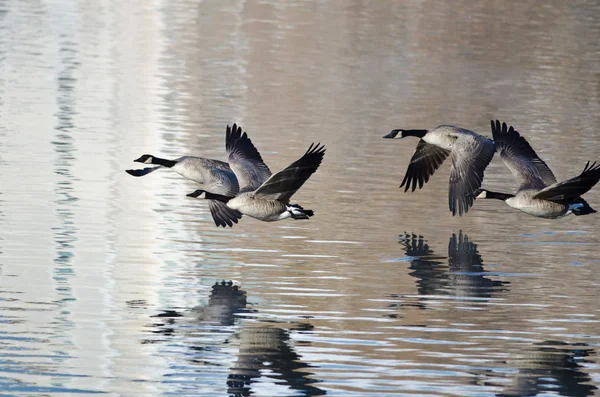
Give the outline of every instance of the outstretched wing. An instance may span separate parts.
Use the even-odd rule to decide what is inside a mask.
[[[323,145],[313,143],[302,157],[283,170],[273,175],[258,188],[255,193],[256,196],[278,200],[282,202],[288,202],[292,196],[306,181],[317,169],[321,163],[324,156],[325,150]]]
[[[233,127],[227,126],[226,135],[226,149],[228,156],[228,161],[231,168],[235,174],[238,180],[240,191],[252,191],[259,187],[265,180],[271,176],[271,172],[268,167],[264,162],[260,154],[244,131],[242,134],[242,128],[233,123]]]
[[[494,142],[482,136],[466,135],[459,135],[452,148],[451,157],[452,164],[450,176],[449,189],[449,208],[453,215],[457,215],[461,216],[468,211],[473,204],[475,193],[480,187],[483,179],[485,169],[492,159],[495,152],[495,147]]]
[[[237,224],[239,219],[243,216],[241,213],[228,207],[225,203],[215,200],[209,200],[209,208],[214,221],[216,226],[227,226],[231,227],[234,223]]]
[[[567,180],[550,185],[536,194],[533,198],[552,201],[569,203],[578,198],[592,188],[600,179],[600,165],[595,162],[590,165],[589,160],[584,169],[580,175]]]
[[[400,187],[405,187],[405,193],[409,189],[412,183],[412,191],[415,191],[416,187],[422,188],[424,185],[445,160],[450,153],[450,151],[428,143],[421,139],[418,143],[415,151],[411,159],[405,175]]]
[[[540,159],[527,141],[511,126],[508,128],[506,123],[501,124],[497,119],[494,123],[492,119],[491,124],[493,138],[496,144],[496,148],[505,164],[510,170],[519,184],[519,190],[524,188],[541,189],[557,182],[556,178],[544,161]]]

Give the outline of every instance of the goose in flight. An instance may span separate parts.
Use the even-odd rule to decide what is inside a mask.
[[[511,207],[537,217],[555,219],[572,213],[576,216],[585,215],[597,212],[580,196],[590,190],[600,179],[600,164],[587,162],[582,172],[577,176],[559,183],[544,161],[540,159],[527,141],[512,126],[492,120],[491,127],[494,140],[501,159],[510,170],[519,184],[519,188],[515,194],[500,193],[484,189],[479,190],[475,198],[499,199],[504,201]]]
[[[233,197],[239,193],[239,184],[236,175],[230,167],[228,163],[222,161],[192,156],[185,156],[172,160],[164,159],[149,154],[145,154],[133,161],[145,164],[152,164],[157,166],[140,169],[130,169],[125,172],[135,177],[141,177],[162,168],[166,168],[171,169],[187,179],[197,182],[202,186],[202,190],[210,194],[227,197]],[[215,222],[219,219],[226,219],[225,223],[232,227],[232,222],[237,222],[237,217],[227,216],[227,208],[223,208],[220,202],[213,200],[209,200],[209,209]],[[237,128],[235,124],[233,128]],[[225,211],[225,215],[221,213]]]
[[[226,136],[226,147],[229,165],[237,177],[240,187],[239,193],[234,197],[229,197],[222,195],[216,195],[200,190],[187,194],[191,197],[199,197],[218,200],[220,209],[215,222],[220,224],[237,221],[244,214],[259,220],[270,222],[289,218],[296,219],[307,219],[313,215],[313,210],[307,210],[296,204],[290,204],[290,200],[293,195],[318,168],[324,156],[325,148],[319,144],[312,144],[303,156],[283,170],[273,175],[263,161],[259,153],[253,145],[245,132],[238,127],[231,130],[228,125]]]
[[[472,131],[449,125],[442,125],[430,130],[413,130],[395,129],[382,138],[396,139],[411,136],[420,138],[400,187],[405,187],[405,193],[410,187],[413,192],[417,187],[421,188],[450,154],[452,164],[449,185],[449,208],[453,216],[457,214],[461,217],[473,205],[474,197],[473,193],[477,191],[481,185],[485,169],[492,159],[495,152],[495,146],[493,141]]]

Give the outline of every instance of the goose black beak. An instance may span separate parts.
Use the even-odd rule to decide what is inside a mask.
[[[391,132],[384,136],[383,137],[383,138],[392,139],[396,137],[400,131],[399,129],[395,129],[397,130],[392,130]]]

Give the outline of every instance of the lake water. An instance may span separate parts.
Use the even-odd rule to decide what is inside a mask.
[[[392,128],[429,128],[449,123],[490,135],[489,119],[503,120],[519,129],[561,180],[579,174],[587,160],[599,160],[600,70],[600,4],[596,1],[285,1],[110,1],[0,1],[0,395],[41,396],[104,393],[111,396],[553,396],[600,396],[600,214],[547,221],[522,214],[495,200],[480,201],[463,217],[451,217],[447,202],[449,160],[422,190],[407,194],[398,188],[418,140],[382,140]],[[245,217],[231,229],[215,228],[205,202],[184,196],[198,186],[166,169],[135,179],[123,171],[140,165],[131,161],[146,152],[170,159],[189,154],[224,160],[224,128],[235,121],[244,127],[272,170],[278,171],[300,157],[313,141],[328,147],[323,164],[293,199],[316,214],[308,221],[261,222]],[[484,187],[510,192],[517,187],[508,169],[496,157],[487,169]],[[600,211],[599,186],[584,197]]]

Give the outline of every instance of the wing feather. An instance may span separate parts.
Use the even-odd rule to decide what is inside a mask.
[[[589,160],[584,169],[580,175],[567,180],[550,185],[536,194],[533,198],[559,202],[570,203],[591,189],[600,179],[600,165],[595,162],[590,165]]]
[[[301,158],[291,164],[283,170],[273,175],[258,188],[255,193],[256,196],[278,200],[282,202],[288,202],[292,196],[318,168],[322,161],[325,151],[325,149],[323,145],[313,143]]]
[[[405,187],[405,193],[412,186],[412,191],[415,191],[416,187],[422,188],[423,186],[446,159],[450,153],[450,151],[428,143],[421,139],[418,143],[415,151],[411,159],[405,175],[400,187]]]
[[[229,165],[235,174],[238,180],[240,191],[252,191],[259,187],[265,180],[271,176],[271,172],[252,142],[245,132],[242,133],[242,129],[234,123],[232,127],[227,126],[226,137],[226,149],[228,156]]]
[[[519,184],[519,190],[528,188],[537,189],[542,189],[557,182],[556,178],[545,162],[539,158],[539,157],[527,141],[511,126],[508,128],[506,123],[501,124],[497,119],[494,123],[493,119],[491,123],[493,138],[501,158],[505,164],[510,170]]]
[[[241,213],[228,207],[225,203],[215,200],[209,200],[209,208],[214,221],[216,226],[220,226],[224,227],[227,226],[232,227],[233,223],[237,224],[239,219],[243,216]]]
[[[450,176],[449,189],[449,208],[453,215],[458,214],[460,216],[467,212],[473,204],[475,193],[480,187],[483,179],[485,169],[492,159],[495,152],[495,146],[493,141],[484,137],[464,136],[460,135],[452,148],[451,157],[452,164]]]

